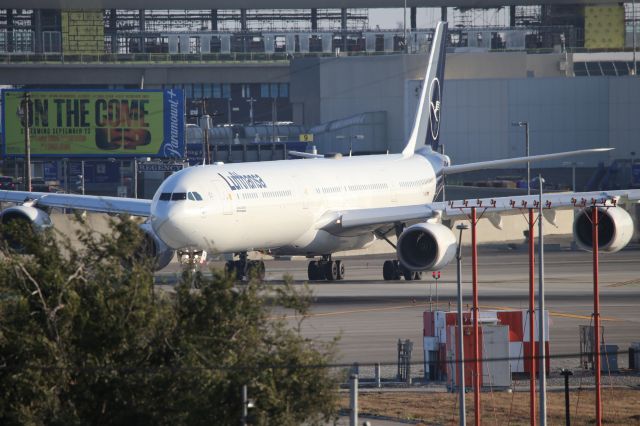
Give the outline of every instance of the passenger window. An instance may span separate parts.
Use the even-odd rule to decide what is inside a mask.
[[[171,198],[171,193],[161,193],[159,200],[164,201],[169,201]]]
[[[172,202],[173,201],[177,201],[186,200],[187,196],[187,194],[185,193],[173,193],[171,197]]]

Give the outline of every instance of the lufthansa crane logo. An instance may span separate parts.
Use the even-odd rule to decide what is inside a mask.
[[[438,78],[434,78],[432,81],[429,92],[430,114],[430,120],[429,124],[431,136],[434,141],[438,139],[439,134],[441,111],[441,89],[440,84]]]

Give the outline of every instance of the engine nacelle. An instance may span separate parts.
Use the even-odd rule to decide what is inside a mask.
[[[447,227],[441,224],[425,222],[411,226],[403,231],[398,240],[397,245],[397,252],[400,262],[406,267],[413,271],[438,270],[442,268],[452,261],[455,256],[457,247],[457,242],[454,233]]]
[[[22,224],[18,226],[31,227],[35,232],[40,232],[52,226],[52,222],[48,213],[41,209],[32,206],[22,205],[18,205],[6,209],[0,212],[0,223],[4,226],[13,223]],[[6,240],[11,248],[17,251],[25,249],[12,235],[11,237],[9,230],[3,230],[2,238]]]
[[[599,206],[598,211],[598,243],[599,251],[610,252],[617,252],[626,246],[632,238],[634,230],[633,220],[630,215],[624,208],[620,207],[603,208]],[[576,217],[573,224],[573,231],[574,239],[579,248],[588,251],[592,250],[593,242],[592,225],[591,218],[592,212],[590,207],[579,212]]]
[[[168,265],[176,252],[170,248],[154,233],[150,224],[148,223],[143,223],[139,226],[143,234],[143,243],[140,249],[140,254],[154,260],[153,265],[155,271],[162,269]]]

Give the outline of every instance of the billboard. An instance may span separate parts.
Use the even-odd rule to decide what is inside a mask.
[[[126,90],[114,91],[78,90],[71,91],[59,90],[30,90],[29,117],[31,155],[41,157],[132,157],[136,156],[171,158],[183,158],[185,153],[184,134],[184,103],[182,90],[171,89],[167,90]],[[25,155],[24,127],[20,112],[25,90],[2,90],[3,155],[11,157]]]

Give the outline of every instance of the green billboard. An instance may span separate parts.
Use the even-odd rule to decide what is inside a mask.
[[[4,90],[2,115],[3,125],[3,151],[5,156],[23,156],[25,152],[25,133],[24,118],[25,92],[29,95],[28,109],[31,152],[32,156],[83,157],[105,156],[124,157],[142,156],[161,157],[184,157],[184,106],[182,94],[180,90],[150,91],[101,91],[87,90],[83,91],[45,90]]]

